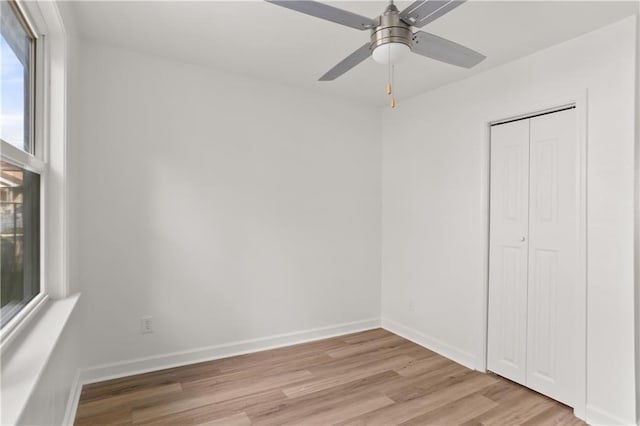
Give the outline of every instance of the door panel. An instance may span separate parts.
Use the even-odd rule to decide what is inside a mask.
[[[528,363],[530,374],[534,376],[539,380],[551,383],[555,381],[556,373],[556,349],[557,335],[555,326],[558,322],[557,315],[557,298],[558,252],[554,250],[533,250],[530,263],[536,270],[530,275],[536,276],[536,284],[530,287],[530,298],[537,303],[529,303],[529,320],[533,324],[529,325],[528,341],[532,344],[528,348]],[[527,383],[532,382],[528,376]]]
[[[574,405],[575,385],[574,353],[576,324],[574,310],[577,281],[578,226],[579,220],[576,120],[575,108],[530,119],[530,154],[529,253],[527,344],[527,386],[569,405]]]
[[[519,383],[525,384],[526,372],[526,324],[527,300],[527,274],[528,254],[526,238],[528,228],[529,200],[528,180],[529,170],[529,120],[524,120],[492,127],[491,132],[490,250],[489,283],[488,369]]]

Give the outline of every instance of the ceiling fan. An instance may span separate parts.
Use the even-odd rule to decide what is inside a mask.
[[[268,2],[309,15],[360,30],[371,30],[370,40],[352,53],[324,74],[318,81],[331,81],[342,75],[371,56],[377,62],[385,64],[393,64],[410,51],[442,62],[467,68],[471,68],[483,60],[485,56],[471,49],[454,42],[424,31],[412,32],[412,27],[421,28],[461,5],[466,0],[421,0],[415,1],[400,13],[392,0],[385,10],[383,14],[373,19],[318,2],[309,0],[265,0]],[[389,85],[387,90],[390,95],[390,85]]]

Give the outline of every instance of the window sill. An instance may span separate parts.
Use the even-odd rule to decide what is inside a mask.
[[[66,298],[57,300],[47,300],[28,326],[16,338],[2,355],[1,366],[1,395],[0,405],[2,409],[0,424],[16,424],[48,363],[50,357],[78,301],[80,294],[76,294]]]
[[[48,300],[48,295],[44,293],[40,293],[32,300],[28,304],[22,308],[20,312],[6,324],[0,333],[0,354],[4,354],[9,352],[8,349],[11,345],[11,342],[17,338],[23,329],[28,329],[32,319],[37,318],[41,309],[45,307]]]

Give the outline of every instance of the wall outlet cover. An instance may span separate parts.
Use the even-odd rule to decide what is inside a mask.
[[[153,326],[152,317],[148,316],[146,317],[142,317],[141,320],[141,331],[140,329],[141,334],[148,334],[153,333]]]

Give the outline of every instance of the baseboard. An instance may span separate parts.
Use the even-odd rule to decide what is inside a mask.
[[[618,417],[599,408],[592,405],[586,405],[586,420],[589,425],[598,426],[625,425],[636,425],[635,420],[624,420]]]
[[[192,350],[171,353],[150,357],[135,359],[78,370],[68,400],[63,425],[73,425],[83,385],[127,376],[139,374],[201,362],[224,358],[308,342],[374,329],[380,327],[380,318],[369,319],[288,333],[212,346]]]
[[[275,335],[254,339],[233,342],[185,351],[176,352],[102,365],[82,370],[80,374],[80,383],[86,384],[186,365],[196,363],[282,347],[338,336],[372,329],[380,327],[380,320],[375,318],[282,334]]]
[[[574,404],[573,408],[573,412],[574,416],[578,418],[584,422],[587,423],[586,410],[585,402],[583,399],[582,403],[578,403]]]
[[[82,386],[80,370],[78,370],[75,375],[74,379],[69,395],[65,412],[64,418],[62,424],[64,426],[72,426],[74,423],[76,413],[79,402]]]
[[[389,319],[382,318],[381,323],[383,328],[404,338],[450,359],[462,365],[471,369],[476,369],[476,356],[420,332],[414,329]]]

